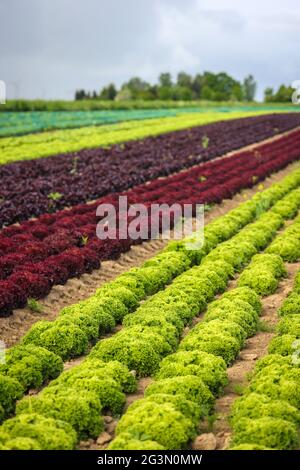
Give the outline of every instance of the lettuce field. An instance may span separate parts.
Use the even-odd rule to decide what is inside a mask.
[[[300,113],[250,109],[203,111],[193,106],[174,109],[0,112],[0,321],[0,443],[0,450],[95,450],[100,451],[141,450],[297,450],[300,446]],[[187,204],[191,209],[193,232],[177,239],[164,237],[168,208],[176,206],[180,212]],[[114,237],[98,238],[99,207],[110,207],[118,221]],[[125,197],[130,207],[145,207],[136,224],[138,237],[123,228],[124,215],[119,204]],[[199,203],[204,211],[203,240],[200,244],[196,218]],[[157,226],[150,208],[157,205],[161,207]],[[176,231],[175,214],[169,219],[171,235]]]

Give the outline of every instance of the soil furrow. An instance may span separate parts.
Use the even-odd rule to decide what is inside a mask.
[[[201,437],[201,442],[208,446],[207,450],[226,450],[229,444],[231,433],[228,418],[232,404],[242,391],[249,384],[248,375],[253,369],[257,360],[266,355],[268,351],[268,346],[274,335],[274,330],[279,320],[277,313],[283,301],[293,289],[294,278],[300,267],[300,262],[290,264],[286,263],[286,268],[289,275],[281,281],[275,293],[262,299],[263,308],[261,317],[262,325],[257,333],[252,337],[246,340],[246,343],[233,365],[228,368],[228,374],[229,382],[224,390],[224,394],[216,400],[215,409],[215,413],[213,423],[204,422],[200,429],[203,432],[198,435]]]

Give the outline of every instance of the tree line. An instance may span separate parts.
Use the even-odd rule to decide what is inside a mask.
[[[154,100],[171,101],[190,101],[197,100],[220,101],[254,101],[257,84],[254,78],[250,73],[242,82],[236,80],[225,72],[215,73],[205,71],[203,74],[197,74],[193,76],[184,72],[180,72],[174,81],[171,73],[161,73],[158,79],[158,83],[153,85],[145,81],[138,77],[134,77],[122,85],[118,90],[113,82],[102,88],[98,94],[96,91],[88,92],[82,89],[75,91],[75,100],[92,99],[96,99],[114,101],[124,101],[139,100],[150,101]]]
[[[271,102],[280,103],[291,102],[291,98],[294,91],[293,87],[283,85],[280,85],[277,91],[274,91],[274,89],[270,87],[265,89],[264,96],[264,101],[267,103],[273,103]]]

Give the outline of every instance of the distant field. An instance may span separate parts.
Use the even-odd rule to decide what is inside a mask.
[[[116,110],[159,109],[184,108],[213,108],[228,107],[238,109],[266,109],[270,110],[275,109],[283,109],[292,111],[296,106],[291,103],[254,103],[232,102],[196,101],[158,101],[143,101],[139,100],[123,101],[80,100],[76,101],[55,100],[8,100],[5,106],[0,106],[0,112],[13,111],[19,112],[36,111],[81,111],[104,110]]]
[[[77,128],[81,127],[90,126],[112,124],[126,121],[150,119],[176,116],[180,114],[192,112],[204,112],[204,110],[196,108],[183,108],[181,109],[170,109],[128,110],[122,110],[108,111],[104,110],[98,111],[50,111],[8,112],[0,113],[0,137],[19,135],[23,135],[43,131],[59,129]]]
[[[34,159],[61,153],[75,152],[84,149],[99,147],[106,147],[128,141],[136,140],[169,132],[202,125],[218,121],[269,113],[266,111],[233,111],[229,113],[210,111],[206,112],[184,113],[179,116],[175,116],[160,118],[145,119],[141,122],[140,120],[135,120],[128,122],[98,126],[86,126],[78,129],[58,130],[23,136],[5,137],[0,140],[0,164],[8,163],[12,161],[21,160]]]
[[[119,110],[63,111],[39,111],[17,112],[4,112],[0,113],[0,137],[7,137],[17,135],[24,135],[32,133],[50,130],[76,128],[88,126],[104,125],[127,121],[169,117],[174,117],[178,115],[189,113],[205,113],[208,111],[207,107],[201,106],[193,107],[177,107],[166,109],[139,109]],[[295,107],[287,106],[279,106],[277,109],[272,106],[254,105],[241,105],[224,106],[209,107],[209,112],[223,113],[257,111],[296,111]]]
[[[11,130],[14,135],[0,138],[0,335],[6,360],[0,365],[0,450],[161,450],[202,449],[201,438],[209,436],[213,449],[299,449],[300,374],[297,365],[300,328],[300,113],[288,113],[284,107],[218,106],[143,110],[4,113],[0,116],[3,132]],[[195,221],[199,204],[204,204],[205,229],[182,235],[183,239],[159,239],[166,231],[177,232],[174,206],[184,215],[187,204]],[[115,214],[116,220],[106,220],[98,212],[99,207]],[[98,223],[110,232],[108,237],[99,236]],[[127,198],[128,210],[120,209],[120,196]],[[32,132],[18,137],[19,130]],[[153,208],[158,216],[158,224],[152,214]],[[39,132],[52,125],[52,131]]]

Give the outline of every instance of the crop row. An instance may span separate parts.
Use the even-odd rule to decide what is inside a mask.
[[[222,120],[224,121],[247,116],[252,116],[257,117],[257,113],[245,113],[235,112],[227,114],[210,112],[212,113],[192,113],[179,116],[144,120],[141,126],[141,121],[136,121],[126,122],[104,126],[92,126],[75,129],[53,131],[17,137],[0,138],[0,149],[1,155],[0,164],[8,163],[14,161],[36,159],[56,154],[60,154],[72,152],[77,152],[84,149],[91,149],[99,147],[107,147],[112,145],[153,136],[157,136],[166,133],[199,126]],[[291,117],[293,121],[299,125],[299,117],[295,114],[287,115],[290,116],[282,121],[290,121]]]
[[[282,198],[289,198],[288,193],[300,184],[300,172],[295,172],[281,181],[281,183],[275,184],[270,188],[254,196],[251,200],[244,203],[224,216],[217,219],[205,228],[205,244],[201,250],[187,250],[184,241],[170,243],[166,252],[159,255],[146,262],[143,267],[129,272],[129,280],[126,275],[118,277],[113,283],[106,284],[105,291],[102,287],[95,295],[84,302],[79,303],[75,309],[79,315],[74,315],[72,307],[63,310],[64,314],[69,311],[72,322],[78,316],[78,322],[83,314],[97,318],[99,335],[113,328],[115,321],[119,322],[130,310],[135,310],[138,305],[136,294],[128,290],[135,278],[142,277],[143,282],[148,279],[148,286],[145,290],[145,295],[151,295],[164,286],[174,277],[189,268],[190,264],[198,264],[205,255],[217,246],[219,242],[230,239],[240,229],[254,220],[258,214],[262,213]],[[38,372],[39,381],[36,383],[35,374],[30,368],[30,361],[26,360],[28,371],[24,373],[25,364],[23,364],[18,375],[18,370],[11,374],[22,382],[25,390],[31,387],[38,386],[48,377],[49,372],[45,368],[42,349],[41,354],[35,349],[34,367]],[[64,360],[78,354],[76,338],[77,329],[73,334],[74,340],[68,333],[68,329],[57,328],[53,330],[55,323],[47,323],[52,329],[53,342],[59,355],[55,360],[59,362],[59,358],[62,354]],[[14,366],[15,361],[19,356],[19,352],[14,360],[14,347],[10,352],[12,356],[11,365]],[[169,272],[169,277],[164,278]],[[33,380],[30,379],[33,373]],[[30,351],[25,356],[30,355]],[[69,318],[65,316],[65,320]]]
[[[135,388],[133,377],[128,374],[128,369],[121,369],[121,364],[132,367],[141,375],[156,371],[158,364],[157,354],[163,356],[172,352],[184,327],[199,310],[203,310],[207,301],[211,300],[215,293],[224,290],[229,277],[245,263],[254,252],[237,243],[241,237],[245,243],[244,234],[239,234],[223,252],[223,257],[216,262],[206,261],[199,267],[195,267],[178,277],[174,284],[141,306],[134,316],[129,315],[124,319],[125,329],[110,339],[100,342],[82,365],[64,373],[37,397],[24,399],[18,405],[16,418],[7,422],[3,427],[2,439],[8,447],[55,448],[67,448],[75,444],[76,438],[95,437],[104,427],[100,416],[101,408],[108,409],[115,414],[121,413],[125,398],[121,391],[133,392]],[[121,434],[119,445],[131,448],[136,444],[137,435],[145,434],[145,427],[153,434],[158,433],[159,449],[164,445],[169,448],[178,448],[193,436],[196,420],[211,407],[213,398],[210,387],[216,394],[226,381],[225,362],[211,356],[211,350],[221,355],[225,347],[227,363],[233,359],[246,336],[254,332],[258,312],[260,308],[258,299],[251,291],[244,288],[226,295],[226,299],[242,300],[243,314],[239,321],[249,323],[249,313],[253,316],[252,327],[247,325],[247,333],[235,323],[222,319],[224,334],[219,335],[220,323],[215,317],[216,312],[212,309],[209,325],[196,327],[191,338],[187,336],[182,344],[182,349],[189,352],[192,348],[190,340],[210,331],[210,341],[202,342],[202,354],[185,354],[199,367],[189,368],[187,377],[157,383],[148,389],[150,398],[143,408],[143,419],[133,425],[134,430],[129,429],[129,443],[127,434]],[[282,222],[277,213],[267,219],[264,215],[260,221],[249,226],[246,241],[254,237],[253,251],[262,245],[262,232],[265,242]],[[52,420],[60,419],[72,426],[74,432],[61,433],[53,439],[54,429],[63,425]],[[238,259],[230,265],[226,260],[237,254],[236,244],[240,246]],[[137,443],[144,448],[157,447],[157,443],[149,442]],[[174,377],[167,366],[161,373]],[[234,342],[229,336],[238,333],[238,340]],[[193,400],[202,400],[201,407],[194,405]],[[190,395],[186,401],[182,396],[188,389]],[[180,361],[182,357],[179,352],[174,358]],[[203,372],[209,372],[203,384]],[[127,426],[126,414],[121,426]],[[207,365],[205,371],[201,371],[204,361]],[[167,397],[177,392],[179,397]],[[157,427],[157,417],[162,419]],[[46,430],[46,424],[50,424],[50,430]],[[119,388],[115,385],[117,375]],[[112,338],[119,344],[112,344]],[[149,414],[152,408],[154,415]],[[220,345],[222,339],[225,344]],[[34,337],[29,338],[34,342]]]
[[[261,306],[259,297],[260,289],[253,290],[242,281],[244,270],[238,281],[238,288],[229,291],[209,305],[202,321],[192,328],[180,343],[178,352],[162,360],[159,370],[156,374],[155,381],[146,388],[144,398],[132,404],[120,420],[116,429],[116,439],[108,446],[110,450],[141,449],[176,449],[185,447],[196,434],[199,419],[212,411],[214,401],[227,383],[226,367],[234,361],[244,344],[245,339],[256,333]],[[268,274],[270,286],[276,284],[286,273],[283,261],[278,254],[253,254],[267,245],[276,225],[277,212],[274,221],[266,215],[262,216],[263,221],[255,223],[245,228],[229,242],[222,244],[210,253],[199,268],[204,267],[208,263],[214,265],[224,261],[235,271],[240,271],[247,262],[252,258],[250,265],[264,267],[265,275]],[[198,282],[193,283],[193,278],[188,271],[175,280],[175,285],[180,279],[189,281],[189,291],[194,286],[195,290],[205,282],[206,277],[203,272]],[[269,219],[270,223],[265,225],[266,230],[262,229],[264,221]],[[300,202],[298,195],[295,199],[299,208]],[[100,343],[94,350],[103,348]]]
[[[180,131],[114,146],[108,149],[100,148],[89,150],[82,150],[72,154],[54,156],[36,161],[17,162],[7,165],[0,166],[0,226],[6,225],[54,211],[100,197],[106,194],[125,190],[154,179],[160,176],[166,176],[205,161],[211,160],[228,152],[259,141],[300,125],[300,113],[253,117],[226,121]],[[47,148],[54,149],[50,143]]]
[[[268,355],[258,361],[252,374],[250,383],[243,395],[234,402],[231,412],[230,420],[233,431],[233,437],[231,445],[232,450],[265,450],[278,449],[283,450],[299,448],[300,404],[300,380],[299,357],[300,323],[300,272],[296,277],[293,290],[283,303],[278,313],[281,318],[277,326],[277,334],[269,344]],[[299,219],[295,226],[294,239],[296,244],[299,243]],[[288,236],[292,241],[292,234]],[[277,238],[273,246],[277,244]]]
[[[240,228],[253,220],[260,207],[267,209],[272,204],[299,183],[300,175],[295,173],[294,177],[285,179],[283,184],[275,185],[270,189],[265,191],[251,201],[243,204],[237,209],[211,223],[206,229],[206,244],[202,251],[198,252],[186,251],[183,242],[170,247],[171,252],[161,254],[151,259],[140,269],[131,271],[113,282],[106,285],[105,294],[102,289],[91,298],[72,307],[63,310],[64,321],[69,319],[77,328],[72,328],[70,336],[70,328],[55,328],[57,323],[42,323],[42,325],[51,327],[53,341],[47,347],[51,350],[56,344],[55,355],[44,348],[34,347],[34,349],[22,346],[13,348],[7,353],[6,362],[8,367],[4,372],[21,382],[15,387],[17,391],[10,390],[11,398],[9,402],[1,403],[5,410],[5,414],[9,414],[16,398],[30,388],[40,386],[42,382],[60,373],[62,368],[61,356],[65,360],[79,354],[77,339],[82,332],[78,330],[79,322],[88,320],[92,317],[96,319],[97,328],[94,333],[95,337],[104,333],[114,327],[116,321],[119,322],[131,310],[135,310],[142,298],[143,290],[139,294],[139,300],[136,296],[137,292],[131,291],[136,279],[141,278],[143,282],[147,281],[144,295],[151,295],[164,286],[175,276],[188,269],[191,265],[201,261],[201,257],[215,247],[219,241],[226,240],[235,234]],[[88,330],[85,335],[85,347],[89,338],[93,338]],[[34,329],[41,328],[35,325]],[[65,315],[68,311],[70,315]]]
[[[63,284],[70,278],[99,268],[101,261],[116,258],[134,244],[142,242],[142,238],[133,240],[128,236],[121,240],[118,232],[116,239],[99,240],[96,235],[96,227],[97,223],[96,208],[100,202],[114,204],[117,212],[118,195],[104,198],[96,203],[83,205],[51,215],[44,215],[37,220],[6,228],[0,233],[0,290],[1,294],[0,314],[9,315],[14,308],[25,306],[28,298],[40,298],[48,294],[54,284]],[[279,141],[282,145],[273,143],[262,147],[258,155],[248,158],[248,152],[206,164],[171,177],[138,187],[127,193],[129,204],[144,203],[149,208],[151,203],[172,205],[174,203],[182,205],[189,203],[195,205],[200,202],[204,203],[220,202],[223,198],[228,198],[242,188],[249,187],[299,157],[298,144],[300,137],[300,132],[298,138],[284,137]],[[140,230],[146,227],[147,237],[152,227],[152,216],[149,210],[148,215],[142,218]]]
[[[283,221],[275,205],[271,211],[260,216],[256,222],[247,226],[231,241],[222,243],[214,250],[210,251],[219,239],[226,239],[253,218],[253,211],[266,209],[266,203],[283,195],[292,182],[292,177],[264,192],[207,227],[206,247],[196,252],[184,251],[184,241],[181,247],[177,244],[178,253],[168,251],[148,261],[144,267],[131,271],[100,289],[94,298],[63,310],[55,323],[41,322],[33,326],[20,345],[9,350],[7,365],[3,367],[2,386],[4,402],[10,404],[9,413],[13,408],[15,399],[22,395],[20,382],[18,391],[16,378],[23,382],[23,390],[41,384],[42,360],[38,369],[39,350],[49,352],[59,360],[55,353],[66,359],[65,351],[73,340],[73,349],[67,352],[72,356],[82,353],[87,345],[83,337],[90,338],[97,333],[92,321],[103,317],[98,307],[98,318],[96,308],[107,299],[112,313],[119,314],[119,319],[137,306],[137,300],[152,294],[169,281],[177,265],[177,274],[200,260],[209,251],[201,266],[192,268],[180,276],[164,291],[147,300],[137,311],[135,315],[127,315],[124,320],[125,330],[97,344],[83,363],[64,373],[28,405],[28,398],[19,403],[18,416],[6,422],[0,431],[2,442],[22,436],[22,440],[8,445],[30,448],[69,448],[75,446],[76,434],[70,427],[70,423],[81,438],[87,435],[97,436],[103,425],[99,416],[101,409],[109,409],[114,413],[119,413],[123,407],[125,398],[122,393],[134,390],[134,380],[128,371],[133,366],[139,376],[155,372],[162,357],[174,350],[184,326],[213,298],[214,294],[223,290],[234,271],[239,271],[259,249],[267,245]],[[298,191],[293,191],[285,201],[300,204]],[[151,277],[146,275],[147,267],[159,268],[159,275]],[[53,360],[46,365],[45,356],[43,366],[47,373],[54,371]],[[112,305],[112,299],[119,302],[119,309]],[[284,215],[283,204],[278,203],[280,212]],[[26,414],[29,409],[37,413]],[[59,375],[58,366],[54,374]],[[244,297],[247,289],[242,289]],[[26,438],[35,438],[32,442]]]
[[[298,159],[300,155],[298,148],[300,141],[300,132],[296,132],[291,136],[284,136],[274,142],[260,146],[257,150],[240,152],[228,158],[206,163],[172,176],[158,179],[146,184],[137,186],[128,192],[118,193],[99,199],[92,204],[81,204],[69,209],[52,214],[40,216],[37,221],[24,222],[20,225],[4,228],[0,234],[0,250],[1,255],[14,251],[18,244],[31,242],[35,240],[44,240],[47,236],[52,235],[58,230],[68,228],[74,230],[97,223],[96,210],[99,205],[110,203],[118,210],[118,204],[119,196],[127,196],[129,205],[137,203],[150,204],[154,201],[158,204],[179,202],[195,204],[200,201],[207,204],[221,202],[224,198],[229,198],[238,190],[243,187],[249,187],[265,178],[265,176],[282,168],[291,162]],[[91,233],[83,232],[83,236]]]
[[[171,117],[189,113],[208,112],[197,108],[182,107],[184,108],[156,109],[125,110],[99,111],[87,111],[61,112],[57,111],[35,112],[4,112],[0,113],[0,137],[6,137],[33,133],[58,129],[66,129],[83,127],[87,126],[104,125],[122,122],[134,121],[157,118]]]

